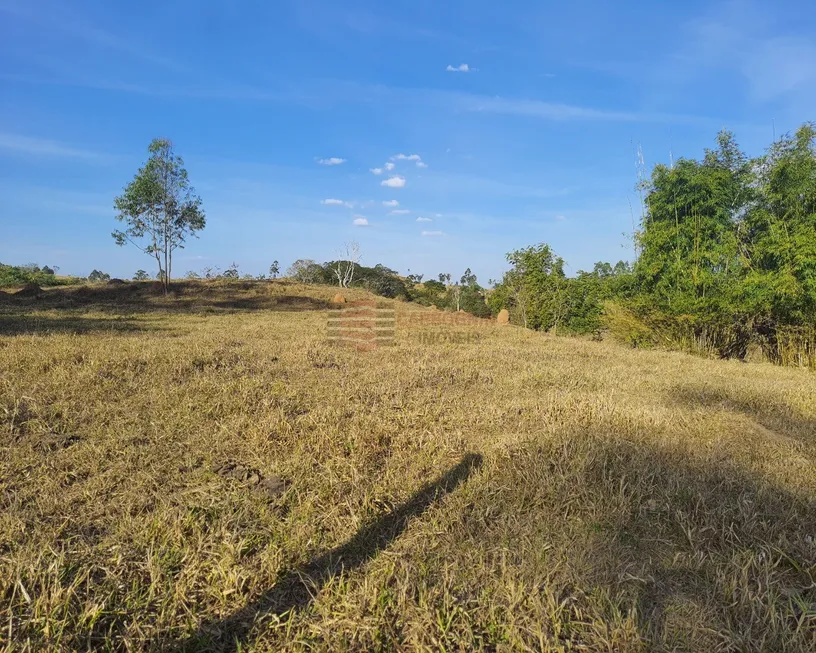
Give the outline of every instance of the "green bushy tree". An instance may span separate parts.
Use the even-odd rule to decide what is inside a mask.
[[[148,148],[149,156],[145,164],[115,200],[114,205],[118,212],[117,219],[126,225],[123,230],[116,230],[111,234],[118,245],[132,244],[145,253],[155,258],[164,290],[168,292],[172,271],[173,255],[176,249],[183,248],[187,239],[194,236],[205,227],[206,222],[200,199],[190,185],[183,160],[174,153],[170,140],[158,138],[152,141]]]
[[[557,329],[566,317],[567,297],[563,259],[557,256],[547,244],[542,243],[537,245],[524,248],[508,253],[506,257],[511,266],[491,295],[490,302],[491,308],[496,312],[502,308],[506,308],[515,314],[515,320],[524,326],[535,329],[548,330],[552,328]]]
[[[55,267],[44,266],[40,267],[37,263],[31,263],[21,266],[17,266],[7,265],[0,263],[0,286],[11,286],[32,283],[39,285],[57,285],[69,281],[65,280],[58,281],[55,275],[56,270]]]
[[[309,259],[298,259],[291,265],[287,271],[287,277],[291,278],[301,283],[311,284],[316,283],[329,283],[326,277],[326,271],[318,264],[314,261]]]
[[[754,315],[788,324],[812,324],[816,319],[816,146],[816,131],[813,124],[805,124],[794,135],[784,137],[774,144],[757,168],[759,199],[745,221],[743,245],[746,263],[744,296],[746,308]]]
[[[111,279],[110,275],[104,272],[94,269],[88,276],[88,281],[93,282],[98,282],[107,281]]]
[[[639,239],[640,256],[636,267],[642,288],[662,311],[677,315],[699,315],[711,320],[739,309],[737,302],[745,262],[741,254],[741,239],[744,235],[743,224],[754,196],[751,181],[752,164],[739,149],[732,134],[723,131],[718,137],[718,148],[707,152],[701,161],[681,159],[673,166],[658,165],[654,168],[646,201],[647,213]]]

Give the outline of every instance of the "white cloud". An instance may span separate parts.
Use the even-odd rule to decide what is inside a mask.
[[[339,165],[345,163],[347,160],[343,158],[335,157],[328,158],[318,159],[318,163],[322,165],[330,166]]]
[[[563,215],[556,215],[555,218],[557,220],[562,221],[560,220],[565,220],[565,216]]]
[[[404,177],[397,175],[398,176],[393,176],[388,179],[381,182],[382,186],[393,188],[402,188],[406,185],[406,181]]]
[[[428,166],[429,165],[424,162],[420,161],[417,161],[416,164],[417,167],[422,168],[427,168]]]
[[[396,200],[388,200],[382,202],[382,205],[388,207],[394,207],[399,206],[399,202]]]
[[[641,113],[626,111],[603,110],[573,105],[559,104],[536,100],[503,98],[499,96],[492,97],[461,94],[458,97],[461,102],[460,109],[467,111],[506,115],[516,115],[555,121],[584,120],[630,122],[674,122],[692,124],[706,124],[711,121],[701,117],[661,113]]]
[[[470,68],[468,64],[464,63],[455,67],[449,64],[445,70],[449,72],[470,72]]]
[[[680,65],[690,71],[719,69],[742,77],[752,100],[766,102],[785,98],[796,105],[801,102],[812,103],[816,70],[813,65],[816,49],[811,38],[782,30],[765,16],[761,3],[747,2],[711,3],[715,7],[708,15],[691,23],[691,38],[686,38],[687,45],[674,55],[668,65],[672,72]],[[694,76],[684,73],[688,81],[695,81]]]
[[[395,168],[395,164],[391,162],[387,162],[385,165],[385,169],[389,171],[393,170]]]
[[[360,102],[361,90],[366,92],[364,96],[391,102],[418,103],[454,111],[477,112],[526,116],[543,120],[558,121],[572,120],[665,123],[674,123],[704,126],[716,130],[722,126],[722,120],[699,115],[607,110],[601,110],[590,107],[551,103],[521,98],[509,98],[430,89],[351,84],[338,82],[331,86],[337,102],[350,105]],[[29,79],[31,83],[99,89],[132,94],[176,98],[245,100],[255,102],[274,102],[304,107],[315,110],[324,108],[325,81],[319,88],[306,86],[305,90],[296,92],[272,91],[263,88],[241,87],[202,87],[180,88],[176,86],[149,88],[130,84],[107,82],[79,77],[65,80]],[[0,79],[24,79],[19,77],[0,73]]]
[[[371,172],[375,175],[379,176],[380,175],[383,173],[383,168],[371,168],[370,171]]]
[[[390,214],[397,215],[411,214],[410,213],[411,211],[407,209],[397,209],[391,211]]]
[[[55,141],[33,138],[0,132],[0,150],[6,150],[25,155],[50,158],[66,158],[102,161],[109,159],[106,155],[91,151],[75,148]]]
[[[434,217],[438,218],[442,218],[444,216],[440,213],[438,213],[434,215],[436,216]]]
[[[415,220],[418,222],[432,222],[432,220],[431,218],[423,217],[419,217]]]
[[[321,200],[321,204],[325,205],[334,206],[343,206],[348,208],[352,208],[352,203],[344,201],[339,199],[330,198]]]
[[[140,43],[133,43],[123,39],[120,35],[103,30],[89,23],[84,22],[74,12],[69,14],[52,6],[48,11],[39,11],[31,7],[24,7],[26,3],[16,3],[20,6],[11,7],[11,3],[1,3],[0,12],[9,13],[41,26],[56,30],[68,36],[79,40],[101,49],[111,49],[132,57],[164,68],[179,73],[190,74],[190,69],[179,62],[162,57],[153,53],[150,48],[144,46]]]
[[[358,216],[354,218],[353,223],[354,226],[369,226],[369,222],[366,218],[361,216]]]
[[[444,232],[440,231],[422,231],[421,234],[422,236],[429,237],[440,236],[444,235]]]
[[[400,153],[390,158],[393,160],[418,161],[422,160],[421,159],[420,155],[416,154],[407,155]]]

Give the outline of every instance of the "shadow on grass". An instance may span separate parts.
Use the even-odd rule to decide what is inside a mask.
[[[813,651],[816,644],[816,567],[814,478],[803,480],[801,493],[793,493],[745,469],[737,462],[713,463],[686,447],[643,441],[628,441],[600,431],[523,445],[498,466],[487,469],[476,487],[469,487],[469,506],[450,535],[437,544],[439,549],[461,559],[502,560],[500,568],[476,569],[452,581],[456,587],[490,587],[501,570],[510,569],[511,583],[522,582],[534,598],[514,608],[513,621],[531,633],[551,620],[559,625],[550,632],[556,642],[590,650]],[[489,630],[482,633],[473,619],[469,626],[491,643]],[[532,650],[541,646],[533,637],[527,643]],[[447,642],[455,650],[456,634]],[[445,561],[425,562],[437,567]]]
[[[714,388],[679,385],[672,390],[667,397],[668,403],[692,409],[701,408],[713,412],[723,411],[746,416],[774,435],[795,439],[816,455],[816,419],[803,415],[794,407],[765,395],[753,394],[741,394],[729,388],[721,387]]]
[[[467,454],[457,465],[435,481],[425,486],[400,507],[360,530],[346,543],[315,558],[305,565],[282,574],[276,583],[259,598],[226,618],[206,623],[189,639],[176,645],[173,650],[186,651],[237,651],[245,645],[254,623],[268,614],[281,615],[293,609],[301,609],[309,605],[322,586],[339,573],[354,570],[374,558],[403,532],[411,519],[421,515],[436,502],[466,480],[483,462],[479,454]]]
[[[456,588],[455,604],[463,612],[442,631],[431,629],[411,646],[451,650],[500,650],[513,640],[520,649],[603,650],[769,651],[809,653],[816,648],[816,548],[812,524],[816,523],[816,500],[804,480],[800,493],[785,489],[743,467],[739,460],[712,463],[689,443],[685,446],[655,442],[649,434],[637,441],[610,435],[611,429],[576,433],[523,444],[485,469],[478,480],[451,497],[445,528],[432,534],[436,546],[423,549],[422,565],[408,554],[403,571],[414,592],[406,609],[443,613],[452,586]],[[262,597],[222,620],[206,623],[176,651],[236,651],[263,636],[263,616],[308,607],[316,593],[337,573],[363,565],[400,535],[410,517],[419,515],[439,497],[465,479],[480,459],[470,457],[393,513],[357,533],[351,541],[282,576]],[[332,640],[307,614],[292,625],[305,647],[327,648]],[[383,651],[406,648],[406,641],[377,641]],[[361,639],[360,647],[374,646],[370,640]],[[422,608],[412,602],[430,602]]]
[[[270,292],[269,282],[250,281],[222,282],[180,281],[172,283],[170,295],[165,295],[157,282],[129,282],[52,288],[33,295],[19,296],[11,293],[0,296],[0,305],[9,310],[72,310],[83,309],[101,312],[126,313],[158,312],[167,313],[209,313],[253,311],[298,311],[321,310],[329,308],[329,302],[307,296]],[[277,282],[273,288],[286,290],[286,282]]]
[[[57,317],[37,314],[0,313],[0,336],[32,335],[61,333],[70,334],[106,333],[119,333],[157,331],[158,327],[148,325],[124,318],[109,318],[87,317],[79,315],[61,315]]]

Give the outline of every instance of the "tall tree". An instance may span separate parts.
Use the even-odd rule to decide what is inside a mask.
[[[286,276],[299,282],[309,284],[321,282],[323,277],[324,269],[312,259],[299,259],[294,261],[287,271]]]
[[[274,279],[276,279],[280,271],[279,263],[276,259],[270,266],[269,271],[270,276]]]
[[[465,286],[471,286],[476,284],[477,278],[475,274],[474,275],[469,267],[466,270],[460,279],[460,285]]]
[[[773,145],[758,166],[760,198],[746,220],[748,241],[745,247],[748,270],[746,281],[746,299],[753,313],[763,319],[772,318],[790,324],[813,324],[816,319],[816,125],[804,124],[793,136],[785,136]]]
[[[206,223],[200,199],[190,185],[182,158],[174,153],[172,144],[168,139],[153,139],[148,149],[149,156],[147,161],[115,201],[114,206],[118,212],[117,219],[126,225],[124,230],[115,230],[112,235],[118,245],[132,244],[145,253],[155,258],[164,291],[168,293],[172,272],[173,251],[184,247],[186,240],[204,228]]]
[[[661,309],[673,314],[726,315],[730,312],[737,294],[743,263],[740,253],[740,235],[743,221],[752,201],[751,164],[740,151],[731,133],[723,131],[718,136],[718,148],[706,152],[703,161],[681,159],[673,166],[658,165],[654,168],[647,198],[647,212],[639,238],[640,256],[636,268],[644,290],[651,295]]]

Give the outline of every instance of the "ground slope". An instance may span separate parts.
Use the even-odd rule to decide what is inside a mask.
[[[0,302],[0,646],[10,650],[579,650],[810,651],[816,649],[816,375],[799,370],[643,351],[489,325],[434,325],[429,310],[398,304],[397,345],[365,353],[331,347],[325,341],[327,303],[335,290],[278,283],[231,285],[187,284],[166,300],[144,285],[50,290],[41,297]],[[426,334],[457,334],[452,344]]]

